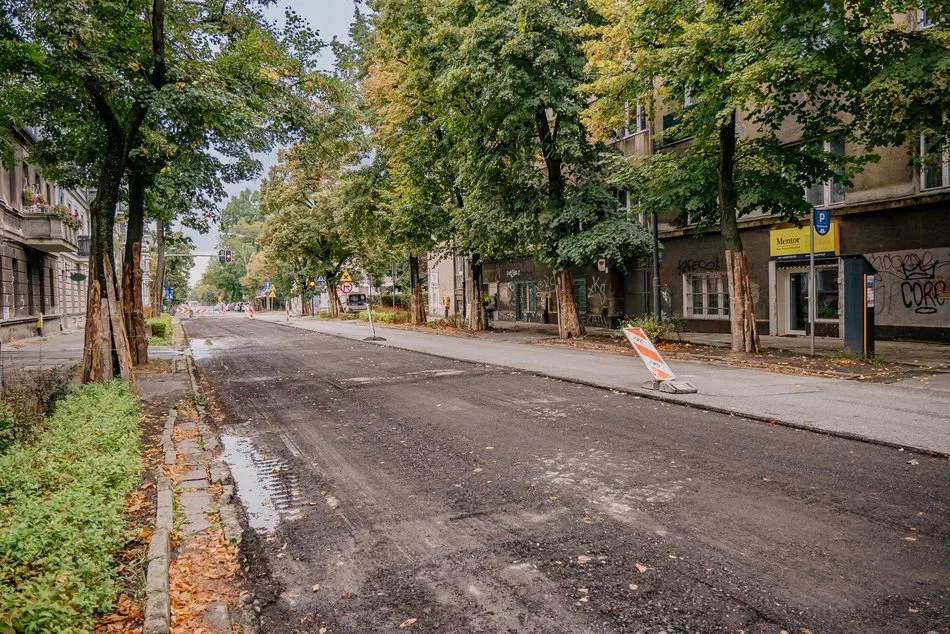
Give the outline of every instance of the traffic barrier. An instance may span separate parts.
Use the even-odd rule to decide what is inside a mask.
[[[248,304],[246,308],[246,312],[247,312],[249,318],[252,319],[254,318],[254,308],[252,304]]]

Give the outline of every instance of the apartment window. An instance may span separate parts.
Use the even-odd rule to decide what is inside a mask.
[[[817,183],[807,188],[805,195],[807,201],[814,207],[823,207],[843,203],[845,199],[845,188],[838,177],[827,181]],[[820,148],[829,153],[844,155],[845,147],[843,140],[832,140],[815,144]]]
[[[922,161],[921,170],[921,189],[932,189],[950,186],[950,153],[946,150],[940,153],[936,143],[928,140],[922,135],[920,141],[920,152]]]
[[[691,86],[687,86],[684,90],[684,98],[683,103],[684,107],[689,107],[694,106],[696,102],[693,97],[692,90]]]
[[[683,275],[685,303],[685,316],[689,318],[712,319],[727,319],[729,315],[728,277],[726,273],[690,273]]]
[[[916,12],[916,26],[918,30],[926,29],[946,22],[946,16],[936,16],[933,12],[929,12],[925,9],[918,9]]]
[[[12,258],[12,284],[13,314],[17,316],[20,312],[18,305],[18,289],[20,281],[19,270],[19,260],[16,258]]]

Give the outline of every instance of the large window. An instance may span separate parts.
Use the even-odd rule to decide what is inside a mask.
[[[946,151],[940,152],[936,145],[921,135],[920,144],[920,152],[922,161],[921,170],[921,189],[932,189],[950,186],[950,152]]]
[[[838,320],[840,315],[839,296],[838,267],[816,268],[816,320]]]
[[[729,315],[728,277],[726,273],[692,273],[683,275],[684,283],[684,295],[685,317],[692,318],[727,319]]]
[[[830,180],[817,183],[807,188],[805,196],[807,201],[814,207],[823,207],[843,203],[845,200],[845,188],[838,178],[835,178]],[[844,141],[840,140],[832,140],[817,144],[822,149],[826,152],[843,155],[845,151]]]

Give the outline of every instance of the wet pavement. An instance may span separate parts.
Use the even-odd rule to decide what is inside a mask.
[[[688,631],[941,632],[950,629],[950,463],[941,459],[674,405],[487,365],[461,362],[248,320],[198,319],[186,324],[198,367],[220,408],[224,448],[249,525],[241,548],[246,582],[259,598],[265,632],[374,632],[407,630],[419,632],[672,632]]]

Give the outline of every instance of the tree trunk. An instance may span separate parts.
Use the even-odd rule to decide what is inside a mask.
[[[472,253],[470,260],[471,275],[472,281],[470,292],[470,303],[471,307],[469,311],[468,328],[473,331],[482,331],[486,330],[487,324],[485,304],[482,294],[483,277],[482,273],[483,271],[481,261],[480,254],[476,253]]]
[[[107,144],[106,156],[101,169],[96,197],[90,205],[90,216],[92,228],[89,265],[90,277],[87,293],[87,324],[83,358],[84,382],[107,382],[112,380],[118,367],[117,348],[113,341],[108,299],[119,297],[114,282],[114,255],[113,251],[114,213],[125,168],[125,145],[122,139],[110,134]],[[110,268],[112,284],[108,283],[106,276],[106,268]],[[100,320],[99,327],[89,324],[89,320]],[[89,336],[98,332],[100,337]]]
[[[561,271],[556,274],[556,299],[558,307],[558,329],[559,337],[563,339],[576,338],[584,336],[586,332],[580,317],[573,294],[573,279],[568,271]]]
[[[328,310],[331,318],[338,318],[340,314],[340,306],[338,296],[338,289],[337,285],[327,281],[328,302]],[[331,279],[327,277],[327,280]]]
[[[127,232],[122,271],[122,310],[129,339],[130,352],[134,365],[148,364],[148,340],[143,312],[141,254],[141,247],[144,230],[144,199],[146,184],[139,172],[129,173],[129,213],[127,221]]]
[[[717,168],[717,183],[720,217],[720,228],[724,243],[727,268],[730,302],[730,322],[733,351],[758,352],[760,348],[759,337],[756,326],[753,297],[747,259],[744,253],[738,226],[738,203],[735,186],[734,177],[736,146],[736,113],[734,109],[728,121],[720,126],[719,135],[720,146],[719,161]]]
[[[419,256],[409,256],[409,266],[411,293],[410,304],[410,323],[416,325],[424,325],[427,320],[423,302],[422,287],[420,281],[419,260]]]
[[[164,297],[164,288],[165,266],[166,262],[165,253],[165,231],[163,219],[156,219],[156,272],[153,284],[153,305],[155,312],[155,316],[159,316],[162,312]]]

